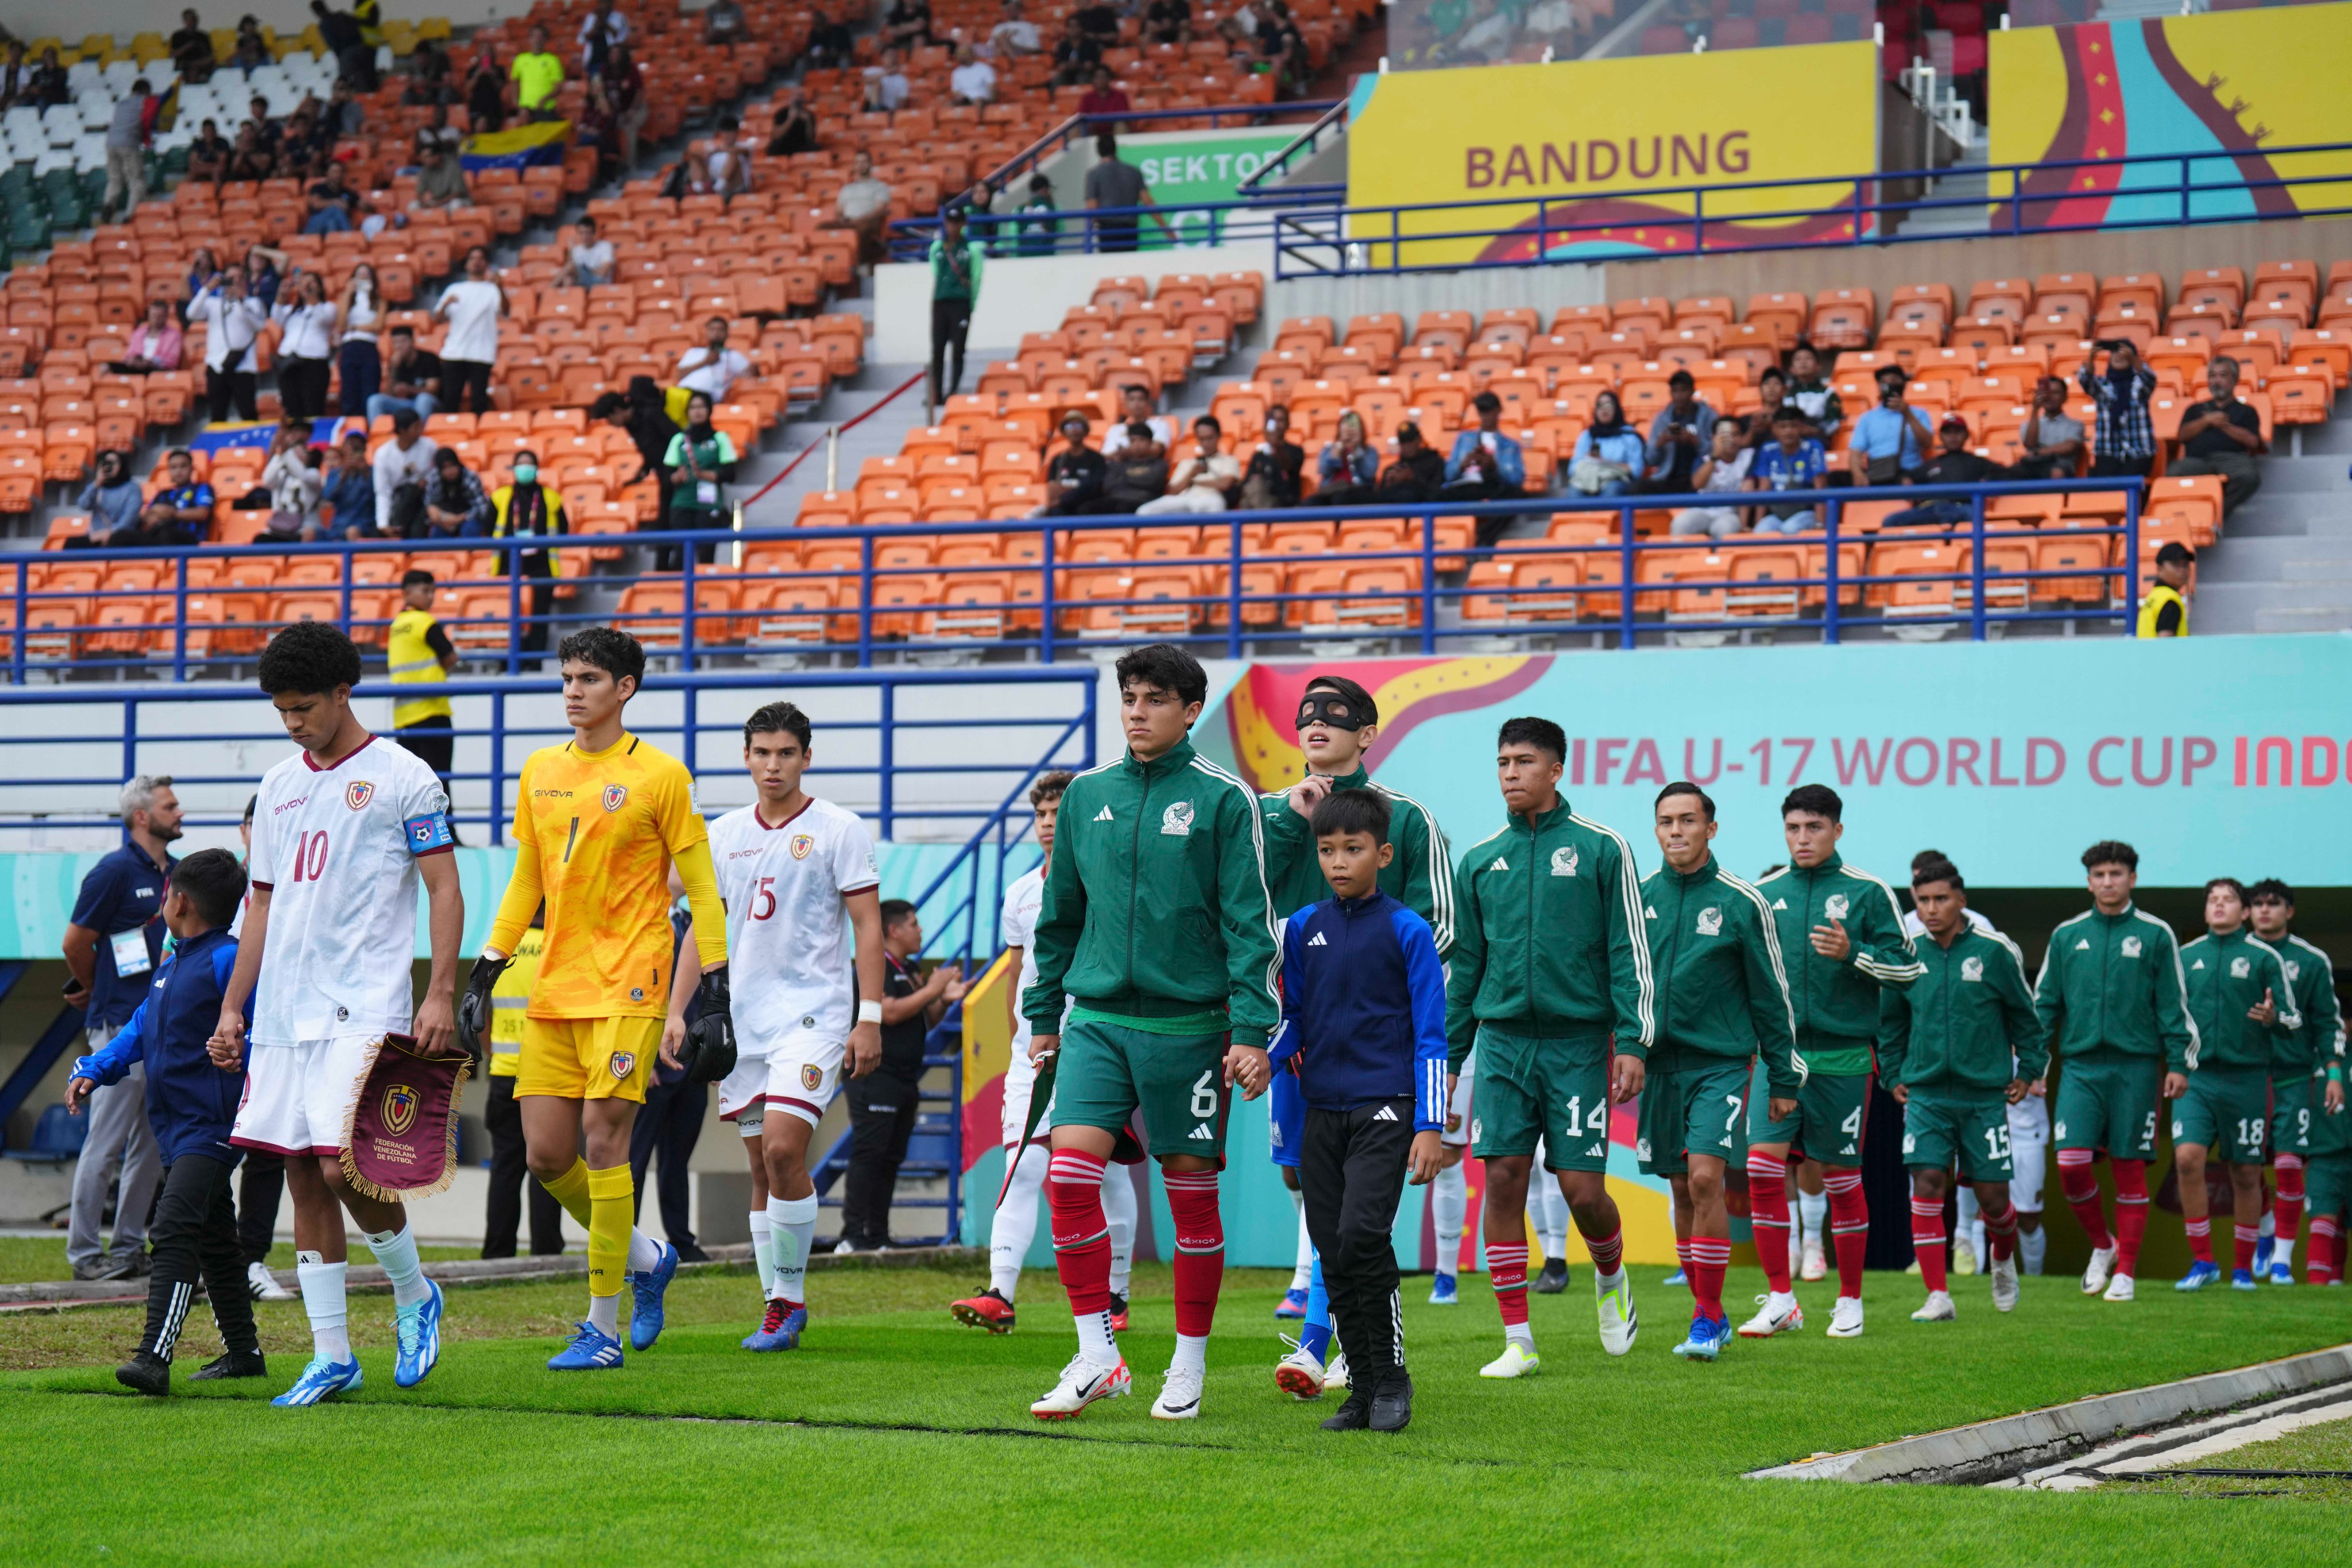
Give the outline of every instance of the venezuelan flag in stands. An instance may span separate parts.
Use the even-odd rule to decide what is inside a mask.
[[[468,174],[494,169],[514,169],[561,164],[571,141],[572,122],[561,120],[519,126],[509,130],[471,136],[463,145],[462,163]]]
[[[212,453],[238,448],[252,448],[268,451],[279,425],[270,421],[241,422],[233,421],[208,424],[186,444],[191,451]],[[347,423],[353,428],[364,429],[364,422],[339,417],[320,417],[312,421],[310,445],[327,445],[337,439]]]

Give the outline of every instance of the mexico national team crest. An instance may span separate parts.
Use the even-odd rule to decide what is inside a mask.
[[[417,1091],[406,1083],[394,1083],[383,1092],[381,1112],[385,1130],[396,1136],[405,1134],[415,1123],[420,1101]]]
[[[815,841],[813,835],[805,833],[794,834],[790,841],[789,848],[792,857],[796,861],[805,860],[814,849]]]
[[[1188,836],[1194,819],[1194,806],[1189,801],[1178,801],[1171,804],[1164,811],[1161,831],[1162,835]]]
[[[1556,849],[1550,859],[1550,874],[1554,876],[1573,878],[1577,873],[1579,862],[1579,852],[1575,846],[1570,845]]]
[[[2231,976],[2236,978],[2246,978],[2251,977],[2251,959],[2242,956],[2232,958],[2231,965]]]
[[[2143,946],[2141,939],[2135,936],[2125,937],[2119,946],[2123,957],[2137,958],[2142,956]]]
[[[633,1071],[635,1061],[635,1052],[614,1052],[609,1061],[609,1069],[614,1080],[626,1080]]]
[[[821,1069],[814,1063],[803,1063],[800,1071],[800,1077],[803,1089],[814,1093],[820,1086],[823,1075]]]
[[[604,787],[602,797],[604,808],[609,812],[618,810],[627,799],[628,790],[625,785],[609,784]]]
[[[1824,913],[1831,920],[1843,920],[1850,912],[1850,902],[1844,894],[1832,894],[1824,901]]]
[[[1721,935],[1722,917],[1720,908],[1710,906],[1699,912],[1696,920],[1696,934],[1709,936]]]
[[[371,781],[353,781],[346,787],[345,799],[348,808],[355,812],[364,810],[373,798],[375,788]]]
[[[1964,959],[1961,968],[1961,978],[1967,982],[1981,981],[1983,975],[1983,961],[1980,957],[1970,956]]]

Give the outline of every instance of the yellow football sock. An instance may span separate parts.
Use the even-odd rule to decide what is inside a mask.
[[[634,1188],[632,1170],[626,1164],[604,1169],[586,1171],[585,1178],[590,1198],[588,1252],[591,1297],[617,1296],[623,1286],[634,1219]]]
[[[541,1185],[556,1198],[569,1216],[583,1228],[591,1228],[592,1177],[583,1159],[576,1157],[572,1167],[552,1181],[542,1181]]]

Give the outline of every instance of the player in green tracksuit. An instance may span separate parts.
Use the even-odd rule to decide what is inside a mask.
[[[1748,1125],[1749,1189],[1759,1224],[1787,1225],[1787,1164],[1792,1153],[1822,1163],[1840,1283],[1827,1334],[1853,1338],[1864,1332],[1862,1281],[1869,1219],[1860,1170],[1882,988],[1907,987],[1921,971],[1893,891],[1885,882],[1843,862],[1835,848],[1843,833],[1842,800],[1828,787],[1811,783],[1790,791],[1780,808],[1790,863],[1757,883],[1777,925],[1796,1016],[1797,1049],[1809,1069],[1792,1113],[1775,1116],[1772,1099],[1751,1089]],[[1759,1247],[1771,1291],[1790,1292],[1786,1251],[1769,1239]]]
[[[1047,1185],[1057,1262],[1079,1329],[1080,1353],[1032,1412],[1045,1420],[1071,1417],[1097,1399],[1127,1392],[1128,1375],[1109,1330],[1109,1241],[1098,1189],[1118,1134],[1139,1109],[1150,1154],[1161,1162],[1173,1221],[1177,1353],[1152,1415],[1177,1420],[1197,1415],[1222,1268],[1223,1235],[1216,1197],[1231,1086],[1255,1099],[1270,1080],[1265,1043],[1278,1019],[1278,930],[1265,884],[1261,821],[1254,794],[1239,779],[1198,756],[1187,737],[1206,697],[1206,673],[1182,649],[1161,643],[1129,653],[1117,664],[1128,749],[1118,760],[1077,775],[1066,791],[1034,932],[1035,977],[1022,998],[1037,1061],[1058,1052]]]
[[[2295,899],[2291,886],[2270,877],[2251,884],[2248,899],[2249,919],[2257,936],[2279,951],[2303,1028],[2291,1036],[2272,1036],[2270,1135],[2265,1145],[2276,1169],[2275,1244],[2266,1262],[2258,1245],[2255,1275],[2279,1284],[2293,1283],[2292,1255],[2304,1210],[2308,1140],[2318,1114],[2322,1062],[2342,1044],[2343,1021],[2329,955],[2292,931]]]
[[[1673,1190],[1678,1243],[1696,1302],[1693,1328],[1675,1354],[1690,1359],[1714,1361],[1731,1333],[1721,1290],[1731,1242],[1723,1177],[1741,1145],[1751,1065],[1761,1056],[1770,1095],[1784,1113],[1792,1110],[1807,1068],[1795,1051],[1795,1025],[1777,926],[1759,892],[1720,868],[1710,849],[1717,830],[1715,802],[1694,783],[1666,785],[1654,804],[1654,826],[1665,865],[1641,884],[1643,923],[1658,982],[1656,1039],[1646,1065],[1636,1154],[1645,1173],[1666,1176]],[[1769,1301],[1759,1338],[1802,1322],[1791,1295],[1775,1316]]]
[[[2171,1125],[2183,1218],[2194,1261],[2176,1288],[2193,1291],[2220,1276],[2212,1250],[2205,1169],[2209,1157],[2226,1162],[2233,1191],[2235,1235],[2232,1288],[2254,1290],[2252,1265],[2262,1216],[2263,1146],[2270,1116],[2270,1075],[2274,1039],[2297,1032],[2303,1023],[2279,953],[2245,924],[2245,892],[2237,879],[2223,876],[2206,884],[2207,934],[2181,946],[2189,1013],[2196,1030],[2185,1071],[2167,1074],[2165,1094],[2177,1101]]]
[[[2082,1289],[2119,1303],[2135,1299],[2137,1261],[2148,1212],[2147,1168],[2154,1150],[2164,1074],[2185,1072],[2197,1031],[2188,1014],[2178,943],[2168,924],[2135,905],[2137,854],[2128,842],[2102,840],[2081,856],[2095,906],[2053,929],[2035,987],[2036,1007],[2057,1071],[2052,1125],[2062,1191],[2094,1248]],[[2115,1228],[2108,1228],[2093,1166],[2103,1151],[2110,1161],[2116,1186]]]
[[[2339,1028],[2331,1053],[2323,1046],[2323,1064],[2315,1077],[2315,1110],[2309,1139],[2306,1176],[2311,1236],[2305,1278],[2312,1284],[2343,1285],[2345,1275],[2345,1244],[2348,1228],[2352,1228],[2352,1112],[2346,1109],[2346,1038]]]
[[[1637,1094],[1654,1033],[1655,997],[1633,853],[1618,833],[1575,814],[1557,791],[1567,749],[1561,728],[1545,718],[1507,719],[1497,738],[1498,782],[1510,820],[1503,829],[1465,851],[1458,864],[1456,923],[1447,992],[1448,1073],[1455,1076],[1476,1044],[1473,1152],[1486,1163],[1485,1232],[1489,1272],[1506,1329],[1506,1350],[1481,1375],[1515,1378],[1538,1364],[1527,1317],[1525,1198],[1538,1136],[1594,1265],[1603,1348],[1614,1355],[1629,1351],[1638,1332],[1622,1258],[1622,1220],[1606,1186],[1610,1105]]]
[[[2009,1312],[2018,1301],[2017,1215],[2009,1197],[2011,1163],[2008,1107],[2022,1100],[2048,1065],[2042,1032],[2019,950],[2007,936],[1974,927],[1967,917],[1965,884],[1959,872],[1947,860],[1930,860],[1913,869],[1913,899],[1929,939],[1916,946],[1924,973],[1908,989],[1884,991],[1876,1047],[1880,1072],[1905,1110],[1904,1159],[1912,1173],[1911,1236],[1928,1295],[1914,1322],[1950,1321],[1957,1313],[1946,1282],[1944,1206],[1949,1173],[1955,1165],[1975,1191],[1990,1243],[1991,1296],[1997,1310]]]

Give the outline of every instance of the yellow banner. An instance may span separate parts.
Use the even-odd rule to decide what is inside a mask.
[[[1389,264],[1389,235],[1444,235],[1404,246],[1404,266],[1691,252],[1703,222],[1706,246],[1853,238],[1854,175],[1876,168],[1878,68],[1872,44],[1846,43],[1750,51],[1404,72],[1360,79],[1348,129],[1350,207],[1486,203],[1397,214],[1357,214],[1350,236],[1372,245],[1371,265]],[[1696,195],[1691,188],[1756,182],[1808,182]]]

